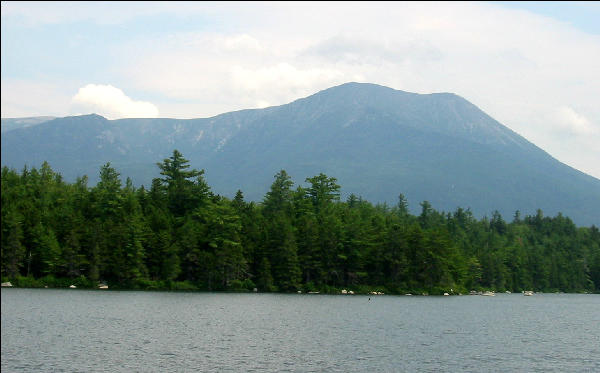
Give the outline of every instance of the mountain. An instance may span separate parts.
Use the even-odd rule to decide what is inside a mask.
[[[498,122],[460,96],[448,93],[420,94],[405,92],[373,84],[348,83],[327,89],[289,104],[262,109],[237,111],[203,119],[124,119],[111,121],[97,115],[57,118],[30,127],[13,129],[2,134],[2,164],[19,169],[25,164],[38,167],[45,159],[68,180],[86,174],[94,184],[102,164],[109,162],[125,177],[130,176],[136,185],[147,185],[160,174],[156,164],[169,157],[176,148],[191,162],[192,167],[206,170],[206,180],[215,192],[232,197],[239,188],[249,200],[261,200],[279,170],[285,169],[297,184],[304,185],[304,179],[322,173],[338,178],[344,197],[353,193],[373,202],[395,203],[400,192],[406,196],[413,212],[419,212],[419,202],[427,200],[438,210],[453,211],[458,207],[470,208],[476,216],[489,215],[496,209],[509,221],[517,209],[523,214],[534,214],[539,207],[547,216],[562,213],[581,225],[600,225],[600,181],[559,162],[542,150]]]
[[[28,127],[36,125],[56,118],[51,116],[42,116],[38,117],[13,118],[1,118],[1,133],[3,133],[14,129]]]

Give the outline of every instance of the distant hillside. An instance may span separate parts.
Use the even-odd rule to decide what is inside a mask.
[[[581,225],[600,225],[600,181],[561,163],[525,139],[504,126],[461,97],[447,93],[420,95],[371,84],[349,83],[322,91],[289,104],[263,109],[238,111],[203,119],[126,119],[110,121],[98,115],[58,118],[31,127],[15,129],[2,133],[2,164],[19,169],[25,164],[38,167],[45,159],[69,181],[86,173],[95,184],[101,165],[110,161],[125,177],[130,176],[136,185],[149,185],[152,178],[160,176],[156,163],[171,155],[173,149],[179,149],[196,169],[206,169],[206,179],[215,192],[232,197],[239,188],[250,200],[261,200],[268,189],[276,172],[284,168],[296,183],[303,184],[304,179],[322,172],[339,180],[344,197],[353,193],[373,202],[395,203],[400,192],[407,196],[413,213],[419,210],[419,202],[427,200],[438,210],[452,211],[458,207],[470,208],[476,216],[490,215],[497,208],[508,221],[517,209],[523,214],[534,214],[539,207],[547,216],[561,212]]]
[[[38,117],[14,118],[1,118],[1,132],[4,133],[4,132],[19,128],[23,128],[32,126],[57,118],[50,116],[42,116]]]

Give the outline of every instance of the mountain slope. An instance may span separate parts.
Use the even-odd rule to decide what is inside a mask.
[[[15,118],[1,118],[1,133],[3,133],[15,129],[19,128],[23,128],[33,126],[50,120],[55,119],[55,117],[47,116],[43,116],[39,117],[35,117]]]
[[[216,192],[231,196],[240,188],[248,199],[261,200],[279,169],[285,169],[297,184],[321,172],[337,178],[345,196],[353,192],[370,201],[395,203],[400,192],[407,197],[414,212],[419,211],[418,203],[426,199],[437,209],[451,211],[458,207],[470,208],[478,217],[498,209],[507,220],[518,209],[524,214],[533,214],[538,207],[549,216],[561,212],[581,225],[600,224],[600,181],[562,164],[461,97],[448,93],[420,95],[371,84],[349,83],[322,91],[289,104],[257,110],[243,110],[205,119],[180,120],[172,119],[127,119],[110,121],[95,115],[55,119],[29,128],[15,129],[2,134],[2,164],[20,168],[25,164],[38,165],[45,159],[68,179],[86,173],[94,183],[100,166],[109,160],[124,176],[130,176],[136,184],[149,185],[151,178],[159,176],[155,163],[164,160],[176,147],[198,169],[205,168],[207,180]]]

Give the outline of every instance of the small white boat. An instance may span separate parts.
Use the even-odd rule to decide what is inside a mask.
[[[483,296],[495,296],[495,293],[491,291],[486,291],[481,294]]]
[[[70,285],[69,288],[76,288],[76,286],[74,285]]]
[[[525,296],[532,296],[534,294],[533,291],[524,291],[523,294]]]
[[[2,284],[1,282],[1,287],[11,287],[14,286],[10,283],[12,282],[3,282]]]

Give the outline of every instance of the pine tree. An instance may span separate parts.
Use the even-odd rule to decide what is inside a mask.
[[[209,194],[209,189],[203,178],[204,170],[199,171],[195,169],[187,170],[190,167],[189,162],[178,150],[174,150],[173,155],[169,158],[164,159],[162,163],[156,163],[161,171],[160,174],[165,177],[160,179],[161,183],[166,186],[167,193],[168,207],[176,217],[180,217],[200,206]]]

